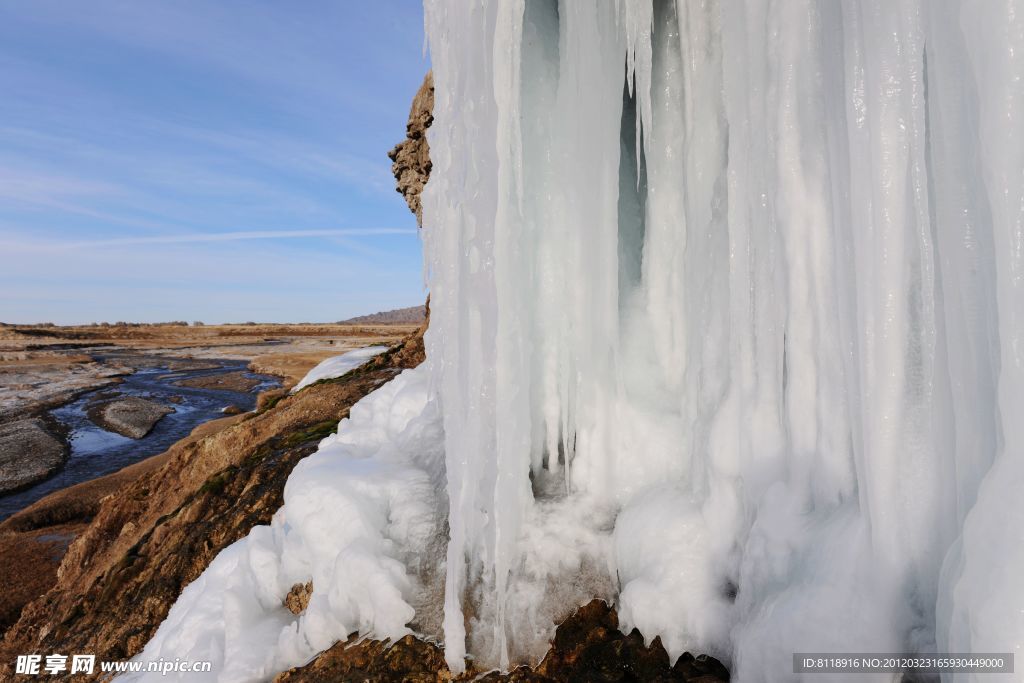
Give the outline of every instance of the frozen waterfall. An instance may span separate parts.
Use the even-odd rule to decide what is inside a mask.
[[[436,91],[430,146],[434,171],[423,197],[427,274],[432,304],[427,363],[365,398],[315,456],[297,466],[275,520],[224,552],[179,601],[141,658],[203,656],[219,663],[218,681],[255,681],[301,663],[354,630],[373,637],[399,637],[410,630],[443,639],[451,668],[509,666],[542,656],[556,621],[593,596],[615,601],[624,626],[661,639],[673,657],[686,650],[719,656],[740,682],[791,679],[793,652],[1020,652],[1024,641],[1024,3],[1013,0],[738,0],[732,1],[426,0],[426,23]],[[309,579],[315,587],[308,611],[296,617],[280,605],[290,586]]]
[[[458,667],[465,650],[505,666],[544,649],[544,617],[611,589],[627,626],[662,637],[670,652],[709,651],[731,661],[738,681],[792,674],[792,652],[1019,651],[1024,639],[1024,7],[1014,1],[905,0],[681,2],[427,1],[427,25],[436,89],[436,120],[430,139],[435,172],[423,197],[432,309],[427,357],[442,407],[450,509],[445,636],[449,662]]]

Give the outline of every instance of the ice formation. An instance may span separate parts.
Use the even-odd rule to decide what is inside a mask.
[[[350,630],[392,638],[410,628],[443,638],[449,663],[508,666],[540,656],[556,620],[592,596],[614,599],[625,626],[662,639],[673,657],[688,649],[720,656],[740,681],[790,679],[793,652],[1016,652],[1024,643],[1024,7],[1016,0],[680,1],[426,0],[426,24],[435,84],[431,177],[422,199],[431,306],[427,366],[380,389],[321,452],[295,470],[276,522],[228,550],[185,593],[142,657],[192,654],[209,647],[224,665],[220,681],[250,680],[306,658]],[[314,578],[311,611],[296,620],[279,605],[290,584]],[[426,589],[435,574],[445,583],[442,624]]]
[[[312,369],[291,389],[292,394],[318,381],[340,377],[350,371],[358,367],[370,358],[387,350],[387,346],[368,346],[325,359]]]
[[[426,1],[436,100],[430,142],[434,171],[423,198],[432,310],[427,352],[443,409],[450,516],[445,639],[449,661],[457,667],[464,651],[501,664],[518,661],[536,644],[521,596],[525,585],[548,585],[546,600],[565,604],[560,587],[573,584],[573,567],[545,566],[551,580],[543,584],[529,562],[538,509],[557,497],[608,506],[615,526],[592,566],[608,566],[625,625],[662,638],[673,656],[685,648],[722,656],[740,681],[791,678],[793,652],[1019,652],[1024,642],[1024,58],[1024,4],[1014,1],[895,0],[686,2],[527,0],[494,3]],[[600,534],[604,516],[574,533]]]

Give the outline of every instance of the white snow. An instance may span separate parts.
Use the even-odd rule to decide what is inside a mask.
[[[1024,8],[1019,0],[853,0],[605,2],[425,0],[435,90],[435,121],[429,132],[433,172],[423,196],[424,235],[431,306],[426,365],[374,393],[321,451],[297,468],[276,521],[225,552],[183,596],[141,658],[213,654],[226,681],[263,679],[357,629],[367,636],[396,637],[409,629],[443,639],[450,667],[460,671],[468,654],[483,668],[536,661],[556,621],[593,596],[616,600],[624,626],[663,640],[672,657],[688,650],[721,656],[738,681],[791,680],[793,652],[1024,652],[1024,152]],[[279,606],[290,585],[313,577],[315,594],[307,614],[297,620]]]
[[[307,373],[297,385],[291,389],[291,393],[295,393],[309,385],[321,380],[340,377],[363,364],[369,359],[387,350],[388,346],[370,346],[347,352],[343,354],[325,359]]]
[[[434,402],[430,402],[425,369],[408,370],[352,407],[349,418],[342,420],[337,434],[324,439],[316,453],[297,463],[286,485],[283,505],[269,526],[255,527],[248,536],[223,550],[200,577],[186,588],[151,641],[137,658],[141,662],[180,659],[214,662],[210,674],[187,673],[169,674],[171,680],[235,682],[267,680],[282,670],[305,663],[317,653],[357,631],[383,638],[401,638],[420,611],[430,628],[431,603],[440,601],[438,586],[443,549],[435,548],[443,529],[444,500],[440,481],[442,436]],[[297,617],[284,607],[284,599],[293,585],[313,581],[313,595],[305,612]],[[129,680],[166,679],[154,673],[125,677]]]

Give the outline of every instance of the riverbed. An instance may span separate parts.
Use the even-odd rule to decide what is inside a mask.
[[[281,385],[277,377],[248,372],[246,360],[207,359],[191,364],[183,364],[180,358],[148,356],[143,359],[136,356],[129,358],[106,357],[97,360],[129,363],[138,368],[119,385],[86,392],[67,404],[49,411],[50,415],[66,429],[70,455],[63,469],[51,477],[29,488],[0,497],[0,521],[51,493],[116,471],[124,467],[165,451],[172,445],[188,435],[200,424],[223,416],[223,408],[233,405],[243,411],[254,410],[259,392]],[[144,438],[133,439],[105,430],[90,420],[87,414],[88,408],[99,400],[111,399],[116,398],[140,397],[171,407],[176,411],[163,417]],[[258,383],[248,391],[181,385],[181,381],[240,372]]]

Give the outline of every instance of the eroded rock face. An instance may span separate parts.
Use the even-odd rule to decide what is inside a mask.
[[[38,418],[31,418],[6,423],[0,426],[0,494],[8,493],[31,485],[47,478],[60,469],[66,460],[68,452],[64,444],[51,433],[44,422]]]
[[[135,439],[140,439],[147,435],[160,420],[168,414],[175,412],[175,409],[140,397],[128,397],[99,404],[89,409],[88,414],[91,420],[104,429]]]
[[[576,611],[558,627],[550,648],[542,662],[534,668],[522,667],[507,673],[484,673],[470,668],[463,674],[453,677],[444,660],[443,651],[439,646],[408,636],[392,644],[376,641],[360,641],[354,636],[347,642],[336,644],[305,666],[292,669],[277,676],[274,683],[333,683],[337,681],[408,681],[412,682],[483,681],[490,683],[614,683],[632,681],[650,683],[716,683],[729,680],[729,674],[723,665],[713,658],[684,653],[674,665],[657,637],[648,647],[637,630],[625,635],[620,631],[616,612],[603,601],[595,600]]]
[[[428,73],[413,101],[407,125],[407,137],[387,154],[392,161],[392,171],[396,179],[396,190],[403,195],[411,211],[416,215],[418,222],[422,225],[422,213],[420,195],[428,179],[432,167],[426,133],[433,121],[434,86],[431,73]]]

